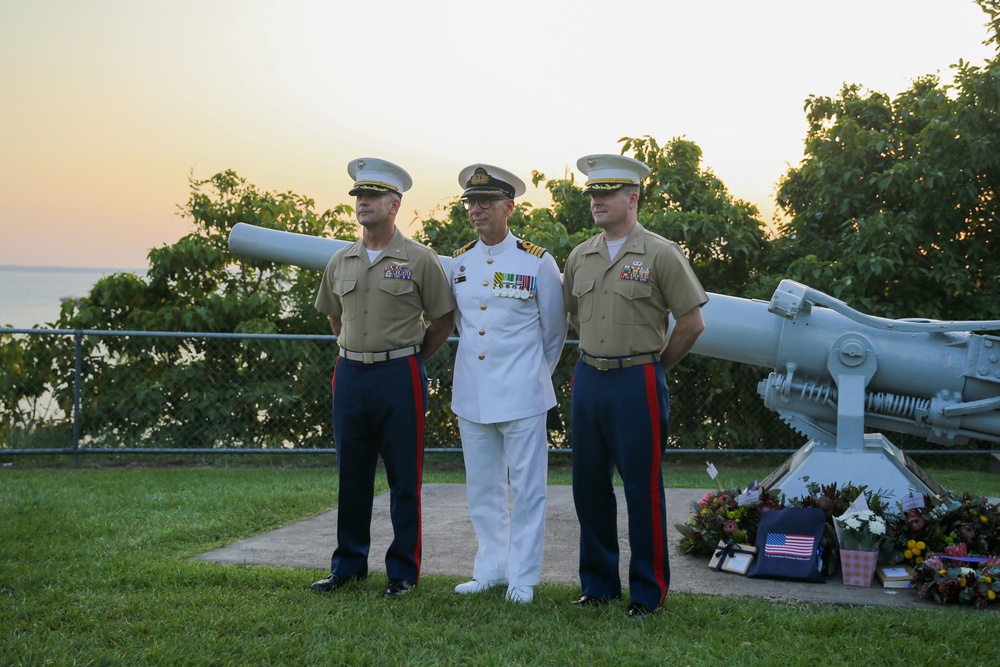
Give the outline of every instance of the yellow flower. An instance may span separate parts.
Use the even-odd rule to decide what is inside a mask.
[[[911,540],[908,541],[906,545],[908,549],[912,550],[916,545],[915,541],[911,539]]]
[[[923,563],[924,561],[924,559],[922,557],[918,556],[915,560],[915,564],[919,565]]]
[[[904,553],[904,557],[909,560],[909,559],[913,558],[914,554],[911,550],[907,549]]]
[[[917,542],[916,546],[918,550],[922,551],[926,549],[926,544],[922,541],[918,542]]]
[[[939,575],[943,576],[947,573],[945,569],[940,569],[938,572]]]
[[[961,577],[959,580],[960,586],[964,588],[967,584],[967,581],[965,577]]]
[[[989,576],[984,576],[983,579],[984,582],[988,584],[992,583],[992,578]]]
[[[984,515],[981,515],[980,518],[981,522],[984,523],[988,523],[988,517]]]
[[[991,601],[995,600],[996,596],[996,593],[992,590],[988,590],[987,595],[988,599]]]

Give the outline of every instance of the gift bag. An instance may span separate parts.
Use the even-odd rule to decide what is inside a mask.
[[[756,539],[757,558],[748,572],[747,577],[793,580],[817,583],[826,583],[826,579],[821,570],[820,543],[824,533],[825,519],[823,511],[818,508],[788,508],[767,512],[761,516]]]

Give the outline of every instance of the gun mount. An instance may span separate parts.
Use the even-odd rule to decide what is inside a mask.
[[[893,320],[861,314],[835,298],[791,280],[783,280],[769,302],[710,293],[710,302],[703,308],[707,327],[692,351],[697,354],[774,369],[757,387],[766,407],[779,413],[782,420],[809,440],[765,481],[765,487],[779,489],[790,497],[806,495],[808,481],[863,484],[897,499],[910,491],[938,496],[944,491],[881,433],[864,433],[866,429],[912,434],[943,445],[964,444],[969,438],[1000,443],[1000,337],[971,332],[1000,330],[1000,321],[971,321]],[[240,223],[230,231],[230,250],[237,255],[322,270],[334,252],[348,242],[264,229]]]

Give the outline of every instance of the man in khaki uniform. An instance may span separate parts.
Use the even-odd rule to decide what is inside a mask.
[[[394,224],[403,193],[412,185],[411,177],[401,168],[385,160],[363,158],[352,161],[347,170],[356,183],[349,194],[356,197],[356,216],[363,229],[361,240],[335,253],[326,267],[316,300],[316,308],[327,315],[340,348],[332,383],[334,430],[338,455],[339,485],[337,546],[332,556],[330,576],[311,585],[313,591],[334,591],[350,581],[367,579],[374,483],[378,456],[383,459],[390,487],[390,509],[394,538],[386,555],[387,586],[383,595],[390,599],[409,592],[418,582],[421,556],[421,491],[427,387],[424,360],[437,352],[454,329],[455,300],[439,257],[428,248],[403,236]]]
[[[603,232],[573,249],[564,268],[564,303],[580,336],[581,357],[574,372],[572,399],[572,468],[574,501],[581,527],[580,572],[582,595],[575,603],[587,606],[604,604],[621,598],[615,494],[611,482],[615,467],[622,477],[628,509],[631,558],[629,570],[630,617],[642,617],[662,607],[670,583],[661,456],[667,437],[669,398],[664,374],[686,355],[705,328],[700,307],[709,300],[678,245],[644,229],[637,221],[640,181],[651,172],[644,163],[617,155],[592,155],[579,159],[578,167],[588,178],[583,192],[590,195],[593,219]],[[666,340],[669,314],[676,320],[670,335]]]

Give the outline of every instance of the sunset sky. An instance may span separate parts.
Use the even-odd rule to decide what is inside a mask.
[[[532,169],[556,178],[575,171],[576,158],[591,152],[617,153],[622,136],[685,137],[702,147],[705,165],[721,178],[734,196],[757,205],[765,223],[774,217],[774,186],[785,171],[800,162],[805,131],[804,101],[810,94],[836,96],[844,82],[895,95],[925,73],[951,80],[950,66],[962,59],[979,65],[994,54],[985,46],[987,17],[972,0],[768,0],[729,2],[548,0],[485,2],[446,0],[359,2],[332,0],[88,0],[34,0],[0,5],[0,264],[144,269],[149,249],[174,242],[191,228],[176,212],[188,197],[188,177],[205,178],[229,168],[260,188],[314,197],[319,211],[350,200],[347,162],[360,155],[386,158],[406,168],[414,179],[398,220],[406,228],[460,192],[456,174],[473,161],[497,164],[529,180]],[[545,207],[546,195],[530,187],[524,200]]]

